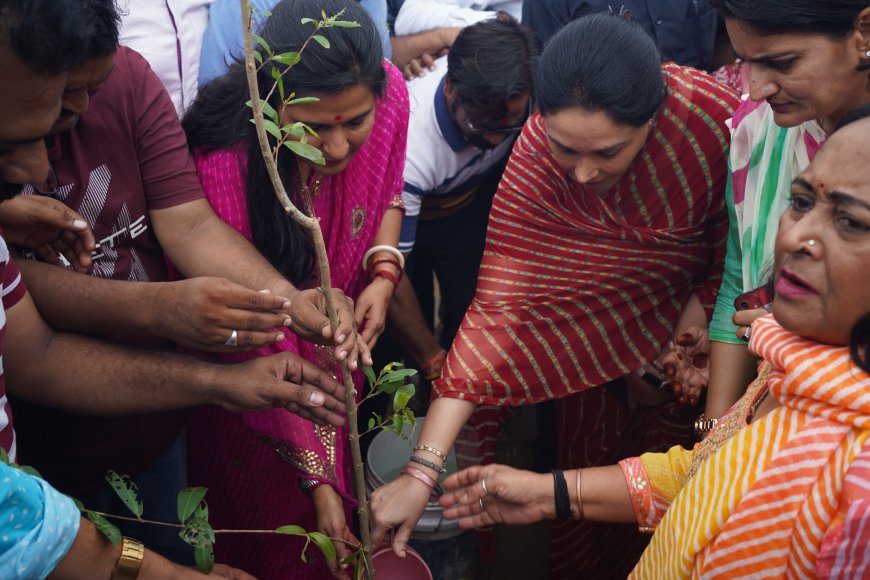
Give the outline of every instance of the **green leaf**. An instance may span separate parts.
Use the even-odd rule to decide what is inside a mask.
[[[404,384],[404,379],[400,379],[396,381],[387,381],[383,380],[377,384],[376,388],[376,392],[381,393],[386,393],[391,395],[396,393],[399,388]]]
[[[398,366],[401,366],[401,363],[395,361],[390,363],[389,363],[382,368],[378,375],[378,379],[379,381],[386,375],[394,371],[392,369]]]
[[[295,154],[311,161],[320,165],[325,165],[325,160],[321,151],[309,144],[296,141],[286,140],[283,144]]]
[[[403,433],[404,422],[403,418],[400,413],[394,413],[392,417],[392,428],[398,435],[402,435]]]
[[[212,527],[209,522],[203,519],[194,517],[186,523],[186,525],[179,531],[179,535],[183,541],[196,548],[213,544],[215,540],[215,535]]]
[[[335,20],[329,23],[332,26],[343,28],[351,28],[360,27],[360,23],[353,21],[347,21]]]
[[[113,544],[119,544],[122,538],[120,530],[113,524],[109,522],[106,518],[101,515],[91,511],[87,511],[86,514],[88,519],[94,524],[98,531],[108,538]]]
[[[20,470],[27,474],[35,477],[40,479],[44,479],[42,475],[34,468],[32,466],[28,466],[20,466]]]
[[[195,561],[198,569],[205,574],[210,574],[214,565],[214,556],[213,545],[209,544],[194,549]]]
[[[260,45],[263,49],[267,55],[272,56],[272,52],[270,47],[266,41],[263,37],[257,34],[253,34],[253,38],[254,42]]]
[[[179,522],[183,524],[192,516],[206,495],[207,488],[203,487],[192,487],[180,491],[177,496],[177,513]]]
[[[260,52],[254,50],[253,54],[254,58],[258,64],[262,65],[263,61],[263,58]]]
[[[209,511],[207,503],[203,500],[196,508],[194,512],[195,517],[201,519],[208,521],[209,515]]]
[[[295,525],[286,525],[280,527],[275,530],[277,533],[289,535],[304,536],[308,534],[301,526]]]
[[[363,365],[362,369],[365,375],[370,386],[374,386],[377,380],[374,371],[371,366]]]
[[[307,535],[318,547],[322,553],[323,553],[327,560],[332,561],[336,560],[336,549],[331,539],[319,532],[311,532]]]
[[[77,508],[80,512],[84,512],[85,510],[84,506],[81,501],[75,498],[69,498],[73,501]]]
[[[397,370],[393,371],[390,371],[385,378],[386,380],[393,381],[400,378],[404,378],[414,376],[419,372],[415,369],[405,368]]]
[[[408,402],[413,396],[415,392],[415,388],[413,384],[404,384],[396,392],[393,399],[393,408],[396,413],[406,408]]]
[[[260,98],[259,103],[265,117],[269,117],[276,123],[280,122],[276,110],[266,101]],[[252,101],[248,100],[245,105],[252,109],[253,109]],[[254,122],[252,118],[251,122]]]
[[[0,449],[0,461],[7,465],[10,465],[10,460],[8,454],[5,449],[1,448]]]
[[[320,101],[320,99],[316,97],[302,97],[293,99],[287,101],[286,105],[295,105],[304,104],[315,103]]]
[[[268,119],[263,119],[263,123],[266,131],[275,138],[279,141],[282,139],[282,134],[280,129],[276,123]]]
[[[141,518],[143,511],[143,504],[138,498],[138,489],[136,485],[129,476],[119,474],[111,470],[106,474],[106,479],[116,494],[133,514],[138,518]]]
[[[367,425],[367,429],[371,430],[372,429],[375,427],[376,422],[374,418],[372,417],[373,418],[369,418]]]
[[[303,18],[299,21],[302,25],[310,23],[315,23],[315,25],[317,21],[311,18]]]
[[[273,60],[284,65],[292,67],[299,63],[301,59],[299,52],[288,52],[286,53],[277,54],[272,56],[272,60]]]
[[[312,39],[319,43],[324,48],[328,49],[330,48],[330,44],[328,40],[324,37],[321,35],[314,35],[313,34]]]

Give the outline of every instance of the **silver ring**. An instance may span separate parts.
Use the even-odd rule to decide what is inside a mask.
[[[743,333],[743,340],[748,341],[750,340],[751,334],[751,327],[746,327]]]
[[[483,498],[479,498],[479,503],[481,510],[481,512],[485,512],[485,506],[483,500]]]
[[[482,486],[482,488],[484,496],[488,495],[488,492],[487,487],[485,483],[485,478],[481,480]]]
[[[230,336],[224,344],[226,345],[224,346],[229,346],[233,347],[238,345],[238,331],[234,329],[232,332]]]
[[[811,239],[807,241],[807,245],[811,247],[815,246],[816,242],[814,239]]]

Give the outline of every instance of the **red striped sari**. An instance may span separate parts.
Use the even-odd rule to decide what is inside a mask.
[[[691,293],[696,291],[705,307],[712,309],[720,282],[727,224],[724,200],[729,132],[725,123],[739,101],[735,94],[702,73],[670,64],[663,67],[669,90],[644,147],[627,173],[604,198],[570,180],[551,157],[542,118],[537,114],[530,120],[514,148],[491,211],[485,253],[481,265],[476,296],[467,313],[446,363],[444,378],[434,383],[436,396],[456,397],[487,405],[520,405],[563,397],[626,375],[659,354]]]
[[[450,351],[442,379],[434,383],[434,395],[464,399],[483,405],[512,406],[559,399],[572,408],[560,423],[561,467],[615,462],[612,445],[636,426],[644,425],[632,445],[664,449],[680,441],[671,426],[688,436],[691,414],[674,409],[632,410],[605,390],[584,391],[622,377],[658,355],[668,340],[691,293],[696,293],[710,316],[721,279],[727,229],[724,195],[730,134],[726,122],[739,102],[736,94],[698,71],[669,64],[662,66],[669,90],[644,146],[625,176],[603,197],[570,180],[552,158],[542,117],[533,115],[514,148],[491,211],[485,251],[478,280],[477,293]],[[456,447],[460,453],[491,459],[495,440],[492,427],[465,432]],[[554,549],[565,548],[559,534],[575,535],[578,527],[555,528]],[[631,565],[631,550],[610,542],[617,556]],[[578,425],[577,416],[594,416],[596,421]],[[492,426],[492,412],[478,413],[472,424],[487,416]],[[645,542],[636,540],[633,552],[638,556]],[[619,534],[637,537],[633,531],[618,527]],[[569,575],[576,575],[579,569],[568,562]],[[571,548],[570,559],[583,551]],[[607,545],[595,552],[607,556]],[[626,448],[628,454],[644,449]]]

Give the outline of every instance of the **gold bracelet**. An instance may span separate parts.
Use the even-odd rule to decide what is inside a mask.
[[[582,498],[581,493],[582,486],[581,485],[581,475],[582,469],[578,467],[575,483],[577,495],[577,500],[578,520],[585,520],[585,516],[583,508]]]
[[[440,458],[446,464],[447,460],[447,456],[439,450],[429,446],[425,445],[418,445],[414,447],[414,451],[426,451]]]
[[[111,576],[110,580],[134,580],[138,577],[144,558],[145,549],[143,544],[136,540],[124,536],[122,543],[121,553]]]

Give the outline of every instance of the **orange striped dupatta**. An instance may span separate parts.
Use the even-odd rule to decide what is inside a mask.
[[[864,448],[870,426],[870,377],[852,362],[847,348],[826,346],[803,338],[783,329],[769,316],[755,322],[749,347],[772,365],[768,388],[783,405],[738,433],[701,466],[669,508],[639,564],[632,573],[633,578],[693,578],[716,579],[752,578],[861,578],[870,572],[870,449]]]

